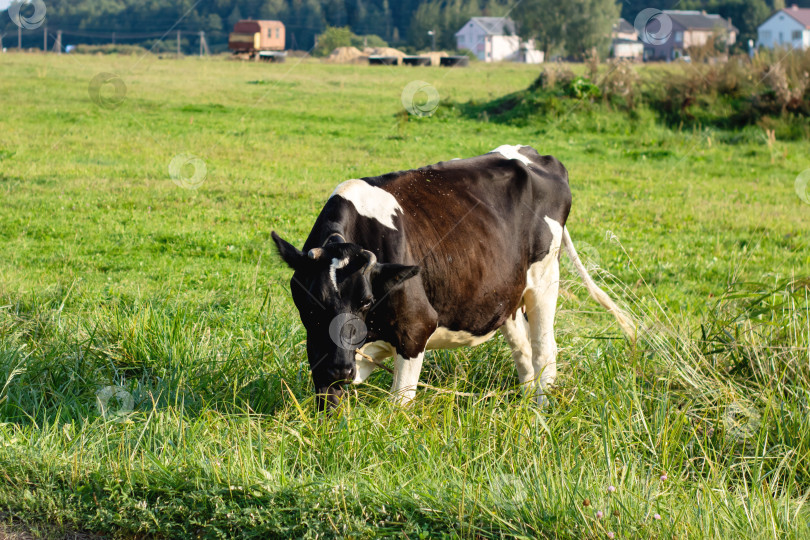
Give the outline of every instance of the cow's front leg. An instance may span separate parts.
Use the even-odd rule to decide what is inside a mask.
[[[405,358],[401,354],[397,354],[394,367],[393,382],[391,389],[392,400],[396,403],[403,406],[408,405],[414,399],[424,358],[424,351],[412,358]]]
[[[355,354],[356,373],[355,378],[352,382],[354,384],[360,384],[364,382],[379,365],[379,363],[395,354],[393,347],[389,344],[383,341],[375,341],[364,345],[360,350],[365,355],[369,356],[373,361],[366,359],[362,354]]]
[[[377,365],[361,357],[362,358],[356,358],[356,374],[352,384],[356,384],[355,385],[363,383],[372,373],[376,369]]]

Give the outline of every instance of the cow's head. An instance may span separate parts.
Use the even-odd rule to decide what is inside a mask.
[[[355,244],[347,243],[338,235],[334,235],[321,247],[302,252],[273,232],[272,236],[281,257],[294,271],[290,286],[293,299],[307,333],[307,353],[320,409],[337,405],[344,393],[343,385],[352,382],[356,376],[355,351],[367,341],[366,318],[379,302],[388,296],[391,290],[419,273],[419,266],[378,263],[375,254]]]

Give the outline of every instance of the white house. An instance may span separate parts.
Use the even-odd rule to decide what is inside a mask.
[[[765,47],[769,48],[782,47],[806,50],[810,48],[810,8],[798,8],[795,4],[791,7],[777,11],[758,27],[757,47]]]
[[[536,50],[533,40],[523,41],[517,36],[514,21],[508,18],[496,17],[473,17],[455,34],[457,47],[460,50],[464,49],[472,51],[479,59],[486,62],[511,61],[529,63],[542,63],[544,59],[544,52]]]
[[[621,17],[614,25],[611,32],[611,36],[612,40],[610,52],[611,57],[621,59],[642,60],[644,51],[644,44],[639,39],[638,33],[631,23]]]

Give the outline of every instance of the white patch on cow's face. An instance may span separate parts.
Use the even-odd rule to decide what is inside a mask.
[[[337,289],[337,283],[336,270],[343,268],[348,264],[350,259],[348,258],[341,259],[333,258],[332,261],[329,272],[330,279],[336,291]]]
[[[476,346],[489,340],[495,333],[494,331],[484,336],[477,336],[465,331],[453,331],[440,326],[434,332],[429,338],[425,348],[429,350],[438,349],[451,349],[466,346]]]
[[[520,161],[529,166],[532,163],[529,158],[520,153],[519,154],[519,149],[526,145],[502,145],[488,153],[497,153],[501,154],[504,158],[509,159],[515,159]]]
[[[362,180],[352,179],[339,184],[329,197],[339,196],[352,203],[358,213],[366,217],[375,219],[385,226],[392,229],[397,230],[393,220],[397,210],[402,211],[401,207],[393,195],[378,187],[373,186]]]

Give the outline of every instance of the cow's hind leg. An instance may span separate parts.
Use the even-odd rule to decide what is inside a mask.
[[[528,285],[524,298],[529,324],[529,333],[532,350],[532,359],[535,380],[539,389],[537,401],[541,404],[545,402],[544,393],[555,381],[557,372],[556,365],[557,347],[553,327],[559,289],[559,254],[562,236],[562,225],[546,217],[553,236],[549,251],[543,259],[530,267],[528,278]]]
[[[521,310],[518,310],[514,319],[509,318],[500,329],[501,332],[511,349],[513,360],[515,364],[520,382],[526,391],[531,392],[534,386],[534,369],[532,361],[532,349],[524,316]]]

